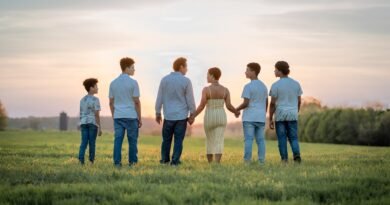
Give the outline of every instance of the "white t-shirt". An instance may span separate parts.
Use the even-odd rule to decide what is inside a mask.
[[[281,78],[272,85],[269,95],[276,98],[276,102],[275,121],[294,121],[298,120],[298,96],[302,96],[302,89],[299,83],[293,79],[289,77],[284,77],[286,78]]]
[[[123,118],[128,118],[137,119],[138,117],[135,107],[133,97],[139,97],[140,95],[139,87],[137,81],[132,78],[126,74],[122,74],[117,78],[111,82],[109,90],[109,98],[114,98],[114,119]]]
[[[251,80],[251,82],[245,85],[242,95],[242,99],[243,98],[249,99],[249,103],[248,107],[244,109],[242,117],[242,121],[253,122],[266,122],[266,101],[268,97],[268,93],[267,88],[263,82],[259,80]]]

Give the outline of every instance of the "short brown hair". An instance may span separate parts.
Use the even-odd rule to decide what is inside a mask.
[[[98,82],[99,81],[95,78],[89,78],[85,80],[84,80],[83,84],[87,92],[89,92],[91,87],[94,87]]]
[[[208,70],[208,72],[209,74],[215,78],[215,80],[219,80],[221,76],[221,70],[219,68],[215,67],[211,68]]]
[[[290,73],[289,64],[285,61],[279,61],[275,64],[275,68],[281,72],[285,75],[288,75]]]
[[[257,63],[253,62],[248,64],[247,63],[247,67],[251,69],[250,70],[255,72],[257,77],[260,72],[261,68],[261,66]]]
[[[120,60],[120,65],[123,72],[126,68],[131,66],[135,63],[133,59],[128,57],[125,57]]]
[[[183,57],[180,57],[178,58],[174,61],[173,66],[174,71],[179,71],[181,66],[184,66],[184,68],[187,64],[187,59]]]

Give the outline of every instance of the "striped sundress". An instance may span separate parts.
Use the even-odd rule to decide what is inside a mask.
[[[210,99],[208,99],[205,113],[204,118],[204,128],[206,135],[206,146],[207,154],[222,154],[224,146],[224,132],[226,127],[227,121],[226,114],[224,108],[224,99],[212,99],[210,90],[209,88],[210,95]]]

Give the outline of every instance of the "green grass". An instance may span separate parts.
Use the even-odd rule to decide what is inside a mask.
[[[245,165],[242,160],[243,142],[239,139],[226,139],[222,165],[208,164],[205,158],[205,143],[203,138],[186,138],[182,157],[183,165],[177,168],[159,164],[161,136],[141,136],[139,140],[139,164],[131,168],[125,166],[119,170],[113,167],[112,160],[113,134],[105,134],[97,140],[97,157],[95,165],[79,166],[77,158],[80,139],[79,133],[0,131],[0,204],[91,204],[95,203],[110,204],[390,204],[390,148],[300,143],[303,160],[302,165],[295,165],[291,162],[287,165],[281,165],[276,141],[267,141],[266,166],[261,166],[256,163]],[[125,139],[122,153],[124,162],[127,162],[127,143]],[[254,158],[257,157],[256,152],[258,147],[254,146]]]

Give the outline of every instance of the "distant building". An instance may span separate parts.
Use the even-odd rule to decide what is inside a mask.
[[[68,129],[68,117],[66,113],[65,112],[61,112],[60,114],[59,123],[59,130],[62,131],[67,131]]]

